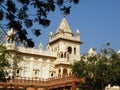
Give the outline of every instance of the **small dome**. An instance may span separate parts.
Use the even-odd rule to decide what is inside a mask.
[[[51,37],[53,34],[51,31],[50,33]]]
[[[96,55],[97,54],[95,50],[93,49],[95,48],[90,48],[88,52],[88,55]]]
[[[43,46],[42,42],[41,44],[40,42],[38,48],[42,50]]]
[[[77,29],[76,32],[78,34],[81,32]]]
[[[116,53],[120,54],[120,50]]]

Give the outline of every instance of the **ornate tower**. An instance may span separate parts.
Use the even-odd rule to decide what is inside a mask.
[[[69,65],[75,61],[78,60],[80,60],[80,44],[82,44],[82,42],[80,40],[80,34],[79,30],[76,30],[76,35],[74,35],[67,21],[65,16],[64,16],[59,25],[57,29],[55,34],[53,35],[52,31],[51,33],[50,31],[50,37],[48,45],[49,46],[49,50],[52,52],[57,52],[57,55],[56,66],[58,69],[58,74],[61,73],[61,71],[60,67],[61,68],[66,70],[62,70],[63,72],[62,71],[63,74],[62,75],[68,71],[69,71]]]

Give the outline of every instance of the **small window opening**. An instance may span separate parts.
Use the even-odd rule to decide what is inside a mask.
[[[74,48],[74,54],[76,54],[76,48]]]
[[[17,70],[16,73],[19,74],[19,70]]]
[[[72,48],[70,47],[68,47],[68,51],[70,55],[72,52]]]
[[[63,58],[63,52],[61,55],[61,58]]]

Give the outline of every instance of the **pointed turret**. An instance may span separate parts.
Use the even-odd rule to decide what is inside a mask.
[[[56,36],[61,35],[59,34],[63,34],[67,36],[73,36],[73,34],[67,20],[66,21],[66,17],[64,16],[59,25],[56,32]]]
[[[83,43],[81,42],[80,41],[80,34],[79,30],[76,31],[76,35],[75,37],[70,27],[65,15],[64,15],[55,33],[55,34],[50,33],[50,36],[49,43],[48,43],[50,46],[60,40],[68,41],[75,42],[81,44]]]

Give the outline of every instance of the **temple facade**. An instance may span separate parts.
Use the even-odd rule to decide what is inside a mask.
[[[5,38],[5,42],[4,46],[6,46],[8,51],[10,51],[10,55],[12,55],[8,59],[12,66],[8,69],[7,70],[9,73],[10,78],[11,76],[11,80],[6,83],[0,82],[0,90],[85,90],[85,88],[89,89],[89,87],[84,86],[80,86],[83,84],[80,84],[85,82],[84,78],[79,79],[72,75],[70,66],[76,61],[80,60],[80,46],[82,43],[80,40],[80,31],[78,30],[77,29],[75,34],[74,34],[71,29],[66,19],[66,17],[63,17],[55,33],[52,32],[48,35],[49,39],[48,43],[46,47],[46,50],[43,50],[43,45],[44,44],[40,43],[37,49],[33,48],[30,48],[26,47],[26,43],[24,40],[22,44],[18,46],[17,43],[17,37],[16,32],[11,27],[10,31],[9,29]],[[108,86],[107,88],[106,86],[106,90],[119,90],[119,87],[112,87]],[[88,55],[95,55],[96,53],[93,49],[92,47],[88,52]]]
[[[37,49],[25,47],[25,41],[21,46],[17,46],[17,39],[16,32],[12,29],[8,30],[8,31],[7,35],[5,39],[6,41],[5,45],[7,48],[12,54],[11,53],[11,58],[9,58],[10,62],[12,65],[12,66],[8,71],[11,77],[24,78],[30,78],[37,79],[41,78],[45,79],[55,77],[59,77],[69,75],[71,74],[71,70],[70,65],[71,64],[78,60],[80,60],[80,44],[82,44],[82,42],[80,40],[80,32],[78,29],[74,35],[65,17],[63,17],[55,33],[53,35],[52,31],[48,36],[49,37],[49,41],[46,48],[48,49],[44,50],[43,49],[43,45],[44,44],[40,43]],[[13,37],[11,38],[10,36],[12,35]]]

